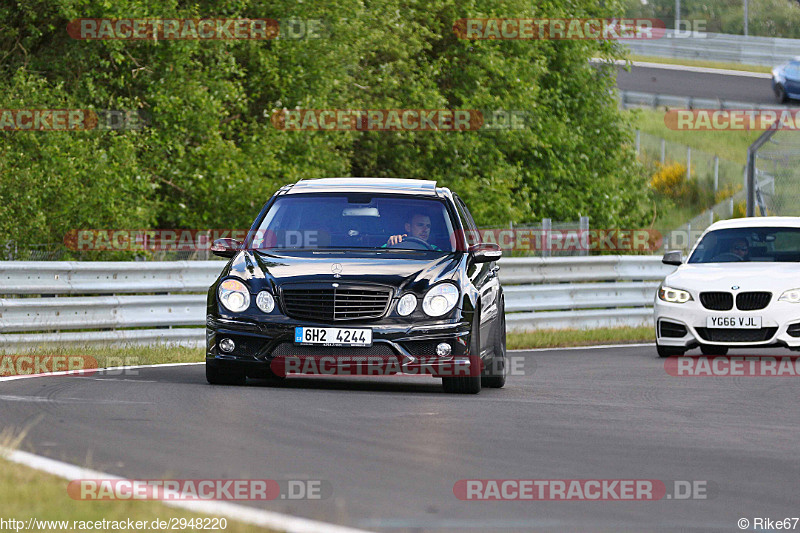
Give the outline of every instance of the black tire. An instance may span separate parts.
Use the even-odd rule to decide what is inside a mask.
[[[684,348],[663,346],[657,344],[657,350],[659,357],[664,358],[672,356],[683,356],[686,350]]]
[[[481,374],[470,368],[470,375],[465,377],[443,377],[442,382],[443,388],[446,393],[457,394],[478,394],[481,390]],[[479,340],[480,322],[480,318],[479,311],[476,310],[473,320],[473,330],[470,336],[470,342],[469,353],[471,361],[480,360],[480,344]]]
[[[775,96],[777,102],[782,104],[788,102],[788,97],[782,85],[776,85],[774,90]]]
[[[504,302],[501,302],[499,324],[495,338],[494,349],[494,354],[492,358],[484,368],[481,378],[481,386],[487,388],[501,388],[505,385],[507,372],[506,363],[506,333],[504,309]]]
[[[228,370],[230,369],[222,370],[216,365],[206,362],[206,378],[209,384],[216,385],[244,385],[246,382],[246,375],[243,371]]]
[[[711,356],[717,355],[722,356],[727,355],[729,347],[724,347],[709,345],[700,345],[701,351],[704,355]]]

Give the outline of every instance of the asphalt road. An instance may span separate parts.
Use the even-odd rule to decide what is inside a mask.
[[[21,449],[110,473],[133,478],[228,478],[321,479],[331,483],[332,497],[318,501],[277,501],[247,504],[310,518],[381,531],[737,531],[738,518],[798,516],[800,414],[798,378],[670,377],[651,345],[619,348],[521,352],[523,375],[512,376],[506,388],[485,390],[478,396],[446,396],[434,378],[293,378],[281,387],[255,382],[239,388],[206,385],[202,365],[138,370],[138,375],[53,376],[0,383],[0,427],[31,427]],[[474,502],[457,500],[452,489],[458,480],[477,478],[570,479],[643,479],[708,481],[710,500],[631,502]]]
[[[716,74],[636,66],[632,66],[628,73],[623,66],[618,67],[617,86],[622,90],[669,95],[727,100],[736,102],[760,104],[776,104],[769,79],[723,74]]]

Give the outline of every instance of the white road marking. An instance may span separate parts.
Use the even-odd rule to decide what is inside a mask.
[[[102,372],[116,370],[128,370],[146,368],[163,367],[173,367],[204,364],[204,362],[191,362],[187,363],[171,363],[148,365],[125,366],[91,369],[87,369],[36,374],[17,375],[0,377],[0,382],[41,377],[76,375],[86,374],[91,375]]]
[[[656,343],[637,343],[633,344],[624,344],[602,345],[588,345],[584,346],[562,347],[545,348],[525,349],[508,350],[508,352],[530,352],[553,351],[581,350],[592,349],[628,348],[629,347],[654,347]]]
[[[39,396],[2,395],[0,395],[0,401],[26,402],[41,403],[73,403],[112,404],[155,404],[155,402],[128,401],[120,400],[81,398],[54,398]]]

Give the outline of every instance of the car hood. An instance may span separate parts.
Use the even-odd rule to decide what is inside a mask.
[[[800,287],[800,263],[751,262],[745,263],[731,262],[733,263],[693,264],[684,264],[665,278],[664,284],[674,288],[710,291],[730,291],[733,286],[738,286],[740,291],[786,289]]]
[[[428,285],[444,279],[454,279],[459,265],[465,254],[459,253],[436,255],[421,253],[400,254],[389,252],[369,252],[344,255],[335,253],[263,253],[241,252],[231,263],[229,274],[249,279],[263,278],[275,284],[319,282],[360,283],[374,283],[392,286],[401,289],[423,290]]]

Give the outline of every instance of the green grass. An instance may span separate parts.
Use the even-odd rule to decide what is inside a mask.
[[[665,110],[633,109],[629,111],[631,116],[633,128],[665,139],[669,142],[681,144],[711,154],[715,154],[722,158],[736,163],[745,164],[747,148],[764,132],[739,130],[733,131],[680,131],[667,128],[664,122]]]
[[[149,525],[144,530],[151,531],[149,524],[156,519],[168,521],[172,518],[183,519],[205,519],[213,516],[194,513],[171,507],[156,501],[127,500],[95,501],[73,500],[67,493],[68,480],[10,461],[0,455],[0,493],[2,500],[2,518],[26,521],[31,518],[49,521],[69,521],[69,527],[65,529],[50,528],[32,529],[38,531],[78,531],[73,526],[75,521],[89,521],[93,522],[105,519],[109,521],[145,521]],[[223,530],[227,533],[240,532],[273,531],[251,525],[240,523],[227,517],[227,527]],[[115,531],[136,531],[125,528]]]
[[[620,343],[654,342],[655,333],[651,326],[639,327],[602,328],[585,330],[568,329],[562,330],[541,330],[507,333],[507,349],[518,349],[547,348],[573,346],[588,346],[601,344]]]
[[[771,73],[772,67],[713,61],[661,57],[657,56],[635,55],[630,55],[629,58],[633,61],[638,61],[665,64],[683,65],[688,66],[733,70],[762,73]]]
[[[70,346],[38,347],[34,350],[26,351],[24,355],[41,356],[86,356],[85,368],[97,368],[159,364],[166,363],[204,362],[204,348],[189,348],[177,346],[154,345],[150,346],[131,346],[109,346],[105,347],[85,346]],[[0,366],[0,369],[8,370],[8,367]]]

